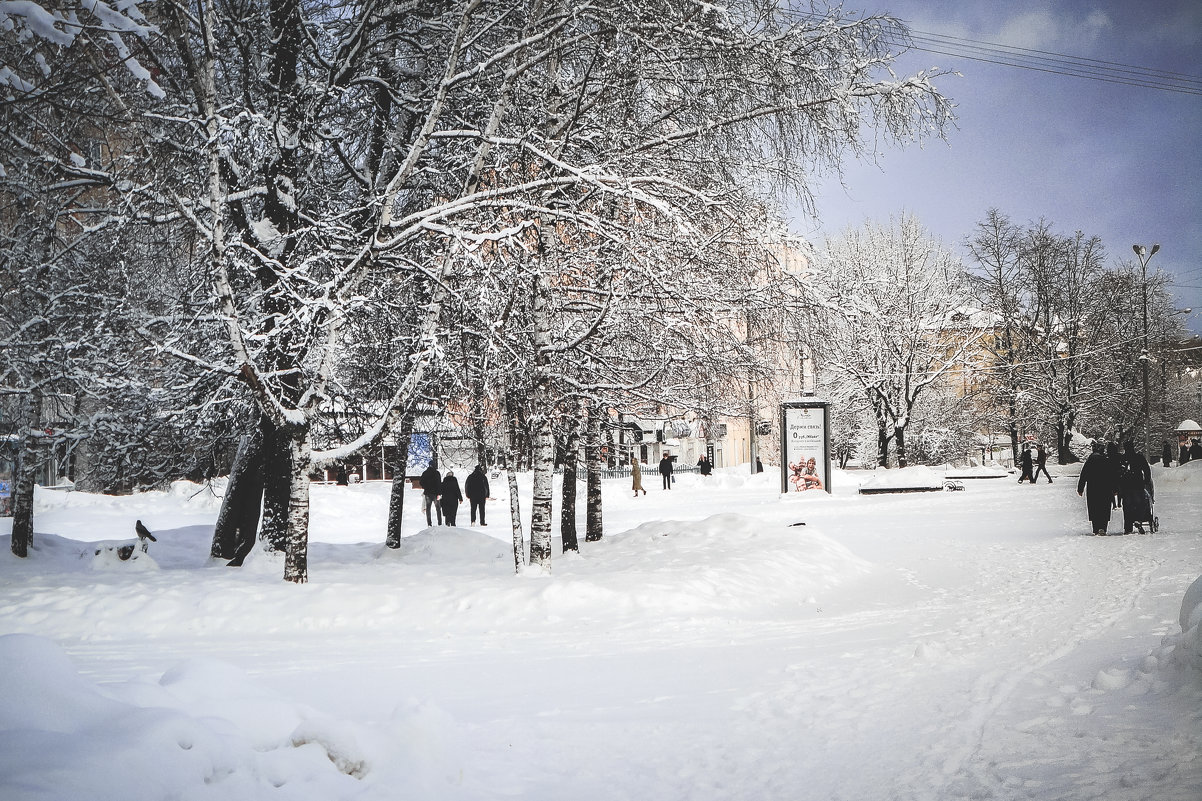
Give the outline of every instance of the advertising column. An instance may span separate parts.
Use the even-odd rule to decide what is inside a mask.
[[[820,400],[808,400],[782,403],[781,411],[782,493],[802,492],[812,490],[830,490],[829,402]]]

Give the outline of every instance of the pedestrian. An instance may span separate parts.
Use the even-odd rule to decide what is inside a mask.
[[[420,475],[419,480],[423,493],[423,510],[425,514],[428,526],[432,526],[431,506],[437,514],[438,525],[443,525],[443,519],[441,507],[438,503],[442,479],[433,458],[426,470]]]
[[[1151,505],[1154,500],[1154,487],[1149,463],[1144,455],[1136,451],[1133,441],[1125,440],[1123,460],[1118,476],[1118,489],[1123,499],[1124,534],[1130,534],[1137,525],[1143,534],[1143,528],[1139,521],[1152,521]]]
[[[1032,473],[1033,468],[1030,450],[1025,444],[1020,455],[1021,473],[1017,483],[1021,483],[1027,481],[1033,484],[1034,480]]]
[[[1191,460],[1202,459],[1202,443],[1196,438],[1191,439],[1191,445],[1189,451],[1189,456]]]
[[[1110,518],[1115,488],[1115,481],[1112,465],[1101,442],[1095,441],[1092,446],[1092,452],[1083,465],[1078,483],[1078,495],[1086,494],[1088,515],[1093,535],[1105,535]]]
[[[1046,467],[1047,454],[1045,448],[1042,443],[1037,445],[1036,464],[1036,468],[1032,480],[1032,484],[1036,483],[1039,474],[1042,473],[1047,477],[1049,484],[1054,483]]]
[[[1162,444],[1162,452],[1161,459],[1163,467],[1167,467],[1171,466],[1172,454],[1170,443],[1166,438]]]
[[[632,489],[635,497],[637,497],[640,491],[646,496],[646,491],[643,487],[642,481],[641,468],[638,458],[632,458],[631,466],[632,472]]]
[[[457,510],[463,498],[459,483],[452,470],[448,470],[442,482],[440,494],[440,503],[443,516],[446,526],[456,526]]]
[[[470,506],[471,524],[475,524],[477,514],[479,510],[480,526],[486,526],[485,515],[485,502],[490,494],[490,489],[483,465],[478,464],[475,469],[464,482],[464,492],[469,500]]]
[[[665,452],[659,463],[658,470],[662,477],[663,485],[663,489],[670,490],[673,479],[673,467],[672,460],[669,454]]]
[[[755,460],[756,473],[763,473],[764,469],[763,465],[758,455]]]
[[[1186,463],[1190,460],[1190,452],[1188,447],[1183,442],[1180,446],[1178,465],[1182,465]]]
[[[712,471],[712,467],[706,455],[702,454],[697,463],[701,476],[709,476]]]

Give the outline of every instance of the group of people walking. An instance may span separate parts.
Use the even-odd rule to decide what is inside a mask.
[[[423,509],[428,525],[434,525],[431,512],[432,507],[437,516],[439,525],[455,526],[458,508],[466,495],[470,503],[471,523],[475,524],[478,512],[481,526],[486,526],[485,515],[485,503],[491,493],[487,476],[482,465],[478,465],[465,481],[462,491],[453,470],[448,470],[445,476],[441,475],[433,461],[421,475],[419,479],[423,494]]]
[[[1190,461],[1202,459],[1202,444],[1197,438],[1193,438],[1188,447],[1183,442],[1180,446],[1178,464],[1184,464]],[[1171,463],[1171,449],[1169,441],[1165,440],[1162,446],[1162,462],[1167,468]]]
[[[670,490],[674,479],[673,459],[670,454],[665,452],[658,465],[658,471],[661,476],[663,489]],[[637,458],[632,458],[631,464],[632,486],[634,497],[638,496],[640,492],[646,496],[646,491],[643,486],[641,465]],[[697,462],[697,466],[702,476],[709,476],[712,472],[712,465],[704,453]],[[762,468],[757,457],[757,469],[762,473]]]
[[[1024,446],[1020,458],[1021,473],[1018,481],[1021,485],[1025,481],[1035,484],[1040,473],[1046,476],[1049,484],[1054,483],[1046,466],[1047,454],[1043,445],[1039,444],[1033,449],[1037,452],[1032,457],[1032,448]]]
[[[1110,443],[1109,449],[1098,440],[1093,443],[1092,452],[1083,465],[1078,484],[1078,495],[1085,495],[1092,534],[1105,536],[1114,509],[1121,508],[1123,515],[1124,534],[1130,534],[1134,529],[1145,534],[1144,523],[1153,523],[1154,488],[1149,462],[1143,454],[1136,451],[1133,441],[1127,439],[1120,454],[1117,443]]]

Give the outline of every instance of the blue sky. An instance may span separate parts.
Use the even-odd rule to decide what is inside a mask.
[[[818,221],[796,213],[792,227],[815,242],[868,219],[885,220],[903,213],[913,214],[935,235],[955,250],[993,206],[1020,224],[1045,218],[1064,234],[1078,230],[1100,237],[1107,246],[1110,265],[1134,261],[1131,244],[1162,245],[1148,271],[1163,270],[1171,278],[1178,305],[1195,309],[1184,321],[1194,333],[1202,333],[1202,95],[1177,93],[1008,67],[928,52],[910,52],[898,64],[906,71],[940,66],[962,74],[939,79],[936,86],[956,103],[957,125],[944,140],[879,152],[875,163],[847,163],[842,186],[834,178],[815,184]],[[1190,0],[1155,2],[988,2],[984,1],[852,0],[844,8],[892,15],[905,21],[912,30],[1180,73],[1202,80],[1202,1]]]

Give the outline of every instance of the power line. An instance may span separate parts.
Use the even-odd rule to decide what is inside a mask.
[[[911,42],[893,40],[898,46],[926,52],[1028,70],[1117,84],[1135,86],[1185,94],[1202,95],[1202,78],[1169,71],[1050,52],[917,31],[911,31]]]
[[[1202,95],[1202,77],[1171,71],[1002,44],[910,29],[907,37],[899,34],[887,39],[889,43],[905,50],[913,50],[1020,69],[1183,94]],[[785,13],[789,16],[816,22],[825,19],[821,14],[793,10]]]

